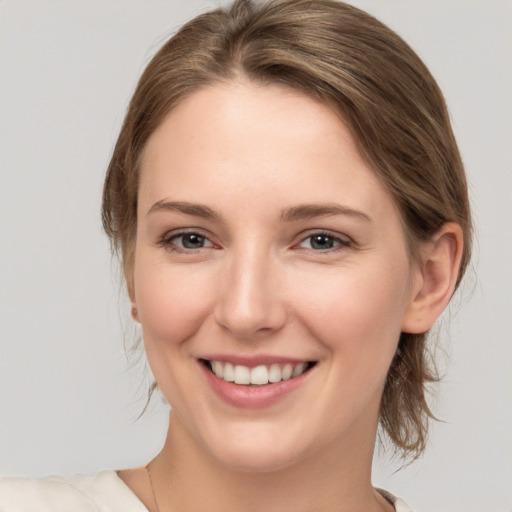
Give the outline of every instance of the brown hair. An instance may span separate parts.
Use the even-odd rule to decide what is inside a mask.
[[[105,230],[115,250],[121,253],[129,294],[133,291],[132,272],[137,221],[137,200],[140,158],[148,138],[178,103],[205,85],[244,78],[260,83],[278,83],[297,89],[328,104],[339,113],[350,128],[364,157],[390,192],[402,216],[412,256],[420,241],[430,239],[446,222],[453,221],[463,228],[464,248],[457,286],[470,259],[471,223],[465,175],[442,93],[424,63],[397,34],[364,11],[334,0],[278,0],[254,3],[249,0],[236,0],[231,7],[217,9],[197,17],[185,25],[158,51],[142,74],[132,99],[108,169],[104,188],[102,217]],[[433,417],[426,400],[427,385],[437,380],[435,369],[428,361],[426,334],[402,333],[396,354],[389,371],[381,403],[380,424],[397,449],[406,454],[418,455],[424,450],[429,419]]]

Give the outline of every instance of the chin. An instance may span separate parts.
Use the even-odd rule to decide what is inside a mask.
[[[221,453],[216,452],[212,454],[221,464],[230,469],[237,472],[256,473],[265,473],[276,472],[292,465],[297,461],[298,457],[297,453],[284,452],[281,450],[277,450],[275,446],[262,447],[261,445],[255,445],[252,447],[243,447],[239,448],[234,446]]]
[[[241,472],[264,473],[278,471],[284,468],[292,466],[305,457],[312,447],[308,447],[308,443],[287,429],[276,425],[252,424],[243,423],[228,429],[222,429],[218,431],[221,435],[203,437],[201,443],[216,461],[229,469]]]

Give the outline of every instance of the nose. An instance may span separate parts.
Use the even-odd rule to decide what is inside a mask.
[[[270,257],[268,253],[260,249],[241,251],[237,254],[233,254],[227,257],[223,269],[217,302],[215,308],[215,319],[218,325],[235,337],[242,340],[252,340],[267,336],[281,329],[286,321],[286,309],[284,301],[283,276],[279,269],[279,265]]]

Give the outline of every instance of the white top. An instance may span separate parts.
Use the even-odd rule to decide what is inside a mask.
[[[98,473],[94,476],[78,475],[68,479],[57,476],[50,476],[40,479],[32,479],[12,477],[0,477],[0,512],[148,512],[145,506],[119,477],[115,471],[106,470]],[[381,494],[394,504],[396,512],[412,512],[403,500],[392,495],[386,491],[378,489]]]

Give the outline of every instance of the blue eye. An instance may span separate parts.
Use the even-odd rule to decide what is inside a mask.
[[[197,233],[191,232],[189,233],[181,233],[174,235],[166,240],[165,244],[170,247],[173,247],[179,250],[182,249],[195,250],[207,247],[212,247],[213,245],[206,237]]]
[[[311,249],[317,251],[326,251],[337,248],[341,246],[346,246],[350,245],[349,242],[341,239],[332,235],[323,233],[318,233],[307,237],[298,245],[302,248]]]

